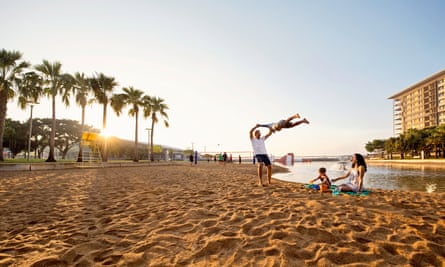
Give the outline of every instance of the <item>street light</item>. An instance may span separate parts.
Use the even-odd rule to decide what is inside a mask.
[[[150,162],[151,157],[150,159],[150,142],[151,132],[151,128],[147,128],[144,130],[147,130],[148,134],[148,144],[147,142],[148,148],[148,159]]]
[[[31,142],[32,134],[32,119],[33,109],[34,105],[36,105],[40,103],[36,102],[29,101],[26,103],[30,105],[30,122],[29,131],[28,148],[27,161],[31,160],[30,159]]]

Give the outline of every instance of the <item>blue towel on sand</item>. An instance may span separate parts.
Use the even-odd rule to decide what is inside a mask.
[[[320,186],[317,184],[304,184],[304,186],[307,190],[308,189],[320,190]],[[331,190],[334,190],[336,187],[332,185],[331,186],[329,189]]]
[[[364,190],[361,192],[342,192],[337,190],[336,191],[337,187],[333,185],[332,187],[331,185],[332,195],[334,195],[335,196],[345,194],[345,195],[360,196],[368,196],[369,192],[372,192],[369,190]]]
[[[319,190],[319,185],[315,184],[305,184],[304,186],[305,188],[310,189]]]
[[[332,195],[336,196],[338,195],[342,195],[361,196],[368,196],[368,195],[371,191],[369,190],[365,190],[361,192],[341,192],[336,190],[337,188],[337,186],[333,185],[331,185],[330,190],[332,191]],[[304,184],[304,187],[307,189],[319,190],[319,185],[317,184]]]

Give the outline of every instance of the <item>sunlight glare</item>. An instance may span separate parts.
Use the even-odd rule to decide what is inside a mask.
[[[100,134],[104,137],[106,138],[110,137],[110,131],[107,129],[102,129]]]

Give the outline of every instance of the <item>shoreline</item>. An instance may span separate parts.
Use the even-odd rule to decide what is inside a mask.
[[[33,163],[0,163],[0,172],[19,171],[51,170],[68,169],[100,168],[110,168],[133,167],[139,167],[161,165],[189,165],[188,161],[148,162],[116,161],[108,161],[110,162],[99,163],[97,162],[93,163],[83,162],[85,163],[71,162],[57,162],[49,163],[45,162]],[[377,159],[367,159],[366,162],[369,165],[405,166],[445,168],[445,159],[399,159],[395,160]],[[279,163],[274,162],[273,165],[283,169],[278,172],[286,172],[287,168]],[[200,161],[197,165],[206,164],[215,164],[212,162]],[[242,165],[253,165],[253,164],[244,162]],[[229,164],[238,165],[238,163],[227,163]]]

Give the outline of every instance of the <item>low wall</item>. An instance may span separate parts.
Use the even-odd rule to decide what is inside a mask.
[[[27,170],[31,171],[32,170],[50,170],[61,169],[74,168],[78,167],[78,163],[21,163],[17,164],[11,163],[6,163],[4,164],[0,164],[0,171],[16,171],[20,170],[22,171]]]

